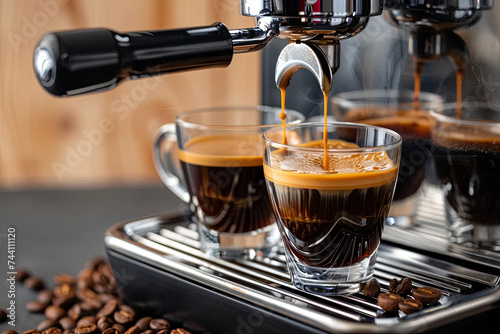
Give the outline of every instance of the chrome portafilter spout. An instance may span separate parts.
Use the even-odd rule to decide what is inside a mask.
[[[417,29],[410,31],[409,38],[408,53],[413,58],[414,64],[414,72],[422,73],[426,63],[433,62],[445,57],[449,58],[455,70],[460,73],[465,73],[468,61],[469,55],[467,46],[463,39],[453,31],[449,30],[442,31],[436,30]]]
[[[302,68],[309,70],[314,76],[318,82],[320,87],[323,92],[327,93],[331,90],[332,82],[332,77],[339,67],[340,51],[340,43],[337,41],[332,41],[327,44],[321,45],[303,42],[290,43],[282,50],[276,64],[275,77],[275,81],[278,88],[283,89],[287,88],[294,73]]]

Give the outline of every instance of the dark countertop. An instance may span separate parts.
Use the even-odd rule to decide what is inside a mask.
[[[0,191],[0,269],[2,273],[0,282],[0,308],[6,309],[10,300],[8,296],[9,287],[6,280],[8,271],[7,234],[9,226],[16,229],[15,255],[16,269],[27,269],[34,275],[43,278],[49,287],[53,287],[52,277],[57,273],[77,274],[89,259],[98,256],[105,257],[105,251],[103,237],[105,231],[115,223],[177,209],[182,202],[166,188],[159,185],[155,187],[116,188],[77,190],[46,190]],[[20,283],[16,283],[16,328],[4,323],[0,324],[0,333],[9,328],[20,332],[34,328],[44,319],[43,315],[29,313],[24,309],[27,302],[36,299],[37,293],[26,288]]]

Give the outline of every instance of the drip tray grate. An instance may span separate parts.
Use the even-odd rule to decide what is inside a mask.
[[[375,277],[380,281],[382,292],[387,292],[389,281],[393,278],[411,277],[414,287],[428,286],[441,290],[442,296],[438,304],[411,315],[386,313],[377,305],[376,298],[366,297],[361,293],[351,295],[328,297],[297,290],[290,283],[283,252],[279,251],[273,256],[264,258],[258,257],[252,260],[224,260],[207,257],[201,250],[195,226],[180,213],[146,218],[113,226],[107,233],[105,241],[108,250],[121,254],[194,283],[274,313],[315,329],[318,333],[355,332],[413,332],[438,326],[490,309],[500,301],[500,257],[498,253],[449,245],[440,214],[428,210],[439,210],[439,205],[420,205],[426,207],[411,227],[386,226],[376,265]],[[423,201],[436,202],[438,193],[430,189]]]

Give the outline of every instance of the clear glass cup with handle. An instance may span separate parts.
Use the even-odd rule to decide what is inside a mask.
[[[327,124],[328,143],[326,153],[323,140],[324,123],[304,123],[286,128],[288,144],[284,144],[277,134],[281,133],[280,127],[265,131],[264,172],[269,193],[277,218],[277,223],[284,245],[286,260],[292,282],[299,289],[322,294],[341,294],[358,292],[361,284],[372,276],[383,229],[393,198],[400,160],[402,139],[396,132],[375,126],[340,122]]]
[[[202,249],[211,256],[226,258],[251,258],[257,255],[264,255],[276,248],[279,238],[275,225],[275,219],[265,185],[262,163],[262,133],[273,126],[281,125],[280,113],[281,109],[263,106],[251,107],[220,107],[188,111],[178,115],[173,123],[162,126],[157,134],[154,145],[154,160],[157,171],[163,181],[170,190],[189,205],[193,220],[197,222],[201,240]],[[304,120],[304,116],[297,111],[287,110],[286,123],[295,124]]]

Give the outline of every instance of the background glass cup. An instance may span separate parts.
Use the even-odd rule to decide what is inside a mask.
[[[390,223],[405,226],[412,224],[419,196],[422,190],[425,179],[432,180],[434,172],[430,169],[432,165],[430,157],[430,139],[434,121],[428,111],[433,110],[442,110],[443,100],[439,95],[421,91],[418,110],[414,109],[413,91],[383,90],[370,90],[368,91],[356,91],[340,93],[332,98],[332,107],[334,116],[338,121],[342,121],[369,124],[391,129],[399,133],[403,139],[401,161],[394,199],[389,216],[394,219]]]
[[[382,233],[393,197],[400,159],[402,138],[394,131],[368,125],[345,123],[328,123],[328,143],[329,171],[324,170],[323,123],[304,123],[286,128],[289,145],[282,144],[280,127],[265,131],[264,171],[266,182],[277,218],[277,223],[284,245],[286,260],[293,284],[299,289],[322,294],[354,293],[359,291],[361,283],[372,277]],[[336,148],[335,138],[357,145],[347,144],[342,148]]]
[[[445,202],[447,221],[451,235],[451,241],[466,245],[500,251],[500,108],[494,104],[482,103],[463,103],[461,118],[457,118],[456,104],[447,104],[441,112],[430,112],[436,119],[436,125],[432,134],[432,138],[435,148],[433,155],[439,180],[442,186]]]
[[[262,106],[255,107],[224,107],[195,110],[182,113],[177,116],[174,124],[165,124],[158,132],[154,146],[154,162],[159,175],[168,188],[189,205],[191,212],[199,227],[202,249],[212,256],[230,258],[253,257],[258,254],[264,254],[276,246],[279,236],[275,226],[275,219],[266,188],[262,167],[262,133],[272,126],[281,125],[280,113],[281,109]],[[297,111],[287,110],[287,123],[299,123],[305,118]]]

